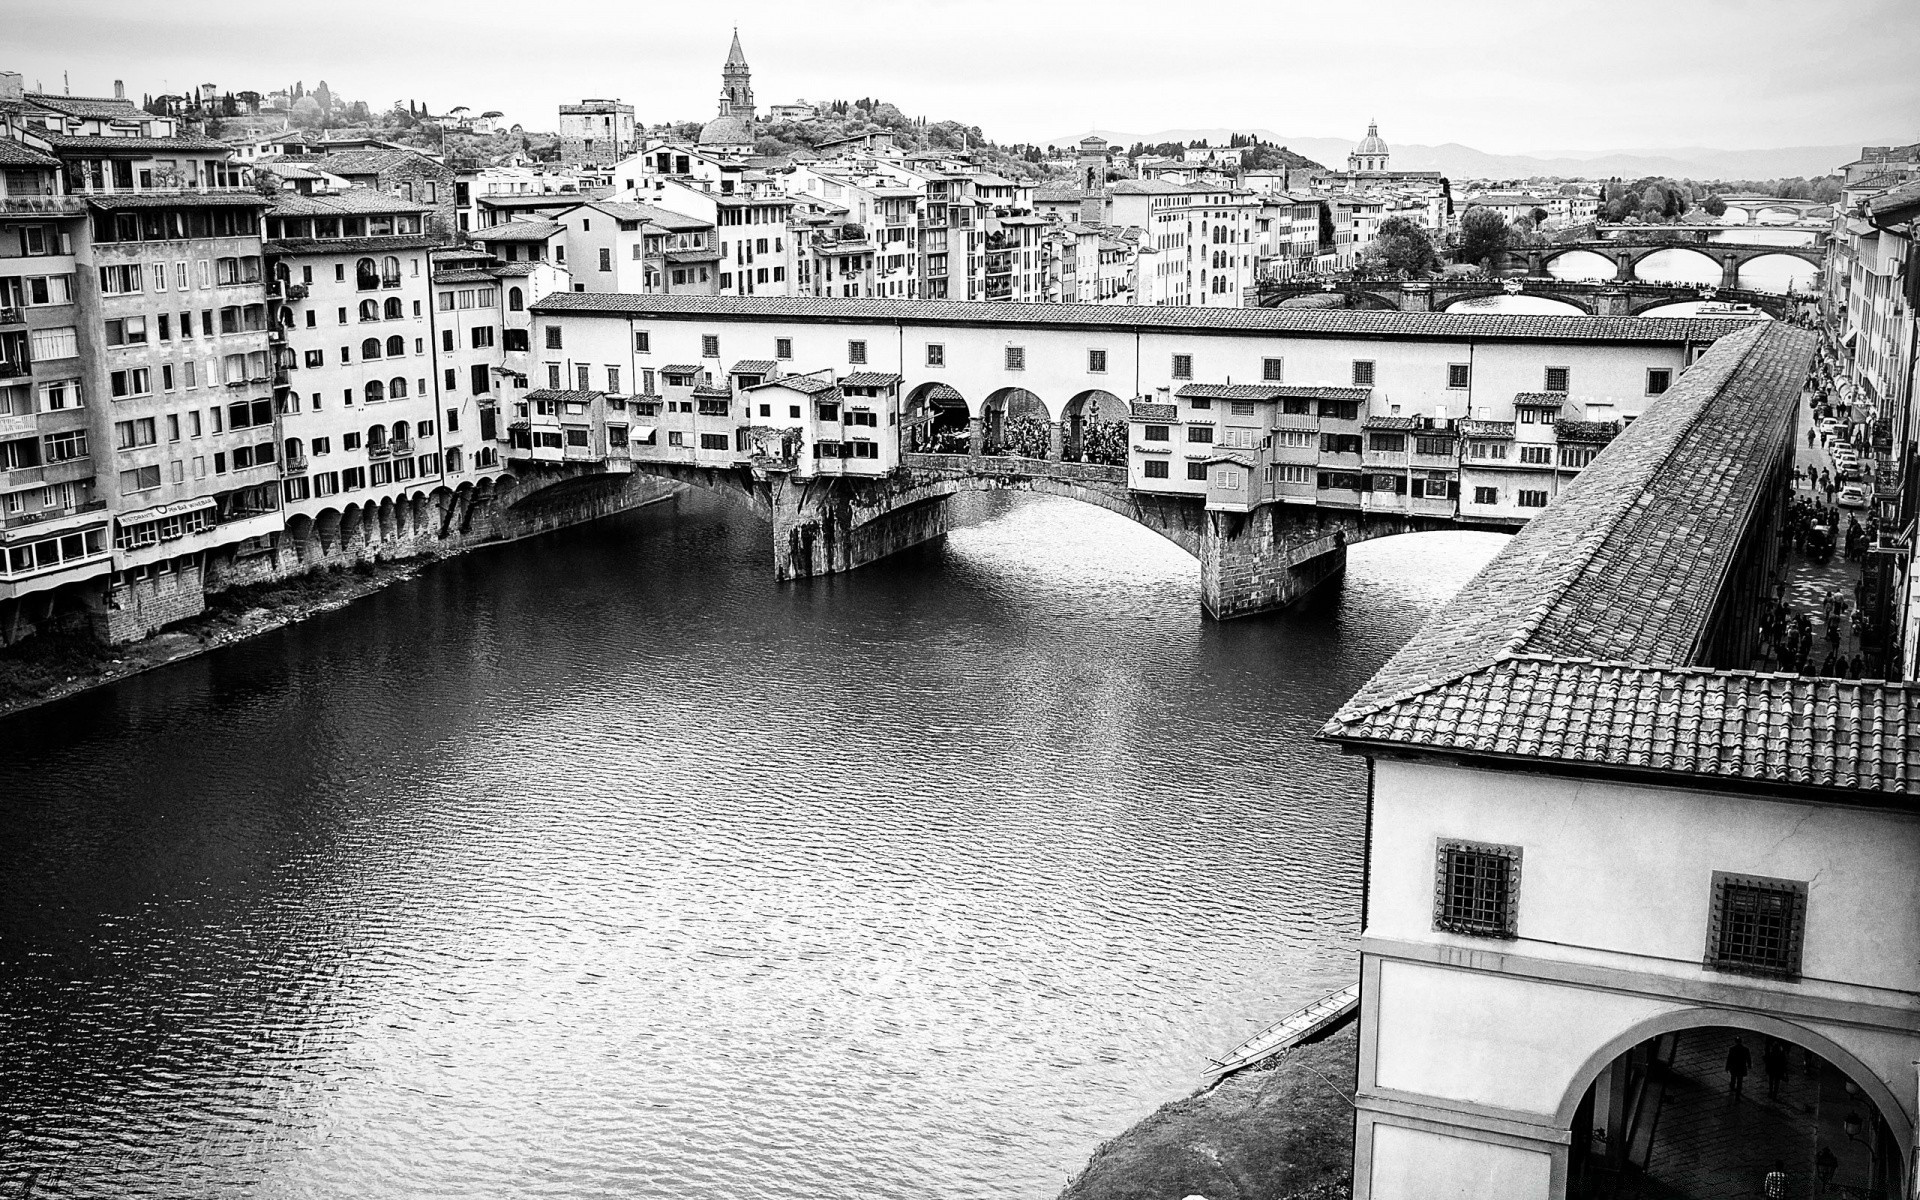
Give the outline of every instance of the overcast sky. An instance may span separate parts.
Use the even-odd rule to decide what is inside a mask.
[[[502,111],[532,129],[553,129],[556,104],[588,96],[630,100],[643,122],[711,116],[732,24],[739,24],[759,105],[805,99],[883,97],[913,116],[967,120],[1000,142],[1037,141],[1101,128],[1141,134],[1170,128],[1263,127],[1285,136],[1359,137],[1373,117],[1390,143],[1463,143],[1494,154],[1700,146],[1746,149],[1920,137],[1920,29],[1915,0],[1626,0],[1501,4],[1455,0],[1207,0],[1203,3],[1063,3],[1040,0],[634,2],[630,0],[323,0],[301,3],[168,3],[157,0],[1,0],[0,65],[58,92],[68,71],[73,94],[107,94],[118,77],[134,98],[209,80],[231,91],[327,81],[335,94],[383,107],[400,98]]]

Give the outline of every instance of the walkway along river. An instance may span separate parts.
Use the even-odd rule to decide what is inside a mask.
[[[1208,1056],[1349,979],[1356,931],[1363,771],[1310,740],[1325,717],[1494,551],[1494,535],[1426,534],[1356,547],[1343,587],[1293,613],[1221,625],[1197,615],[1194,561],[1122,519],[1067,501],[974,497],[985,520],[938,543],[848,575],[777,588],[769,578],[764,527],[697,494],[649,509],[443,562],[365,601],[252,640],[0,722],[0,1196],[33,1178],[35,1197],[1037,1196],[1053,1194],[1098,1142],[1197,1082]]]

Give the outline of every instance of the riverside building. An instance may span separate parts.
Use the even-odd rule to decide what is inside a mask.
[[[353,530],[314,527],[321,516],[336,523],[346,505],[393,506],[415,491],[465,469],[465,456],[443,454],[433,354],[429,250],[436,243],[424,230],[433,206],[358,187],[335,195],[279,196],[265,218],[278,328],[286,346],[280,400],[284,458],[281,483],[289,529],[298,541],[317,536],[324,545]]]

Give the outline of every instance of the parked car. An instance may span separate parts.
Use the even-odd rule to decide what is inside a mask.
[[[1840,488],[1837,497],[1837,503],[1841,506],[1851,508],[1865,508],[1868,504],[1868,490],[1863,482],[1850,482]]]

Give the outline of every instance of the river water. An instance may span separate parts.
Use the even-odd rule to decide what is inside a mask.
[[[445,562],[352,607],[0,723],[0,1194],[42,1197],[1050,1197],[1098,1143],[1197,1083],[1206,1058],[1353,975],[1364,769],[1311,739],[1328,714],[1499,546],[1492,535],[1426,534],[1356,547],[1343,587],[1296,613],[1218,625],[1199,617],[1195,562],[1123,519],[1067,501],[976,497],[982,523],[850,576],[781,587],[772,583],[765,526],[693,494],[637,513]]]

